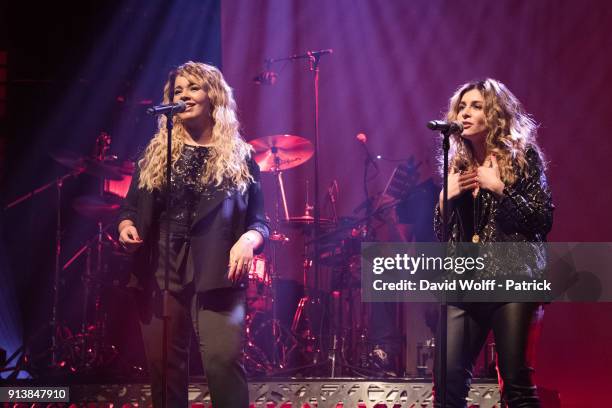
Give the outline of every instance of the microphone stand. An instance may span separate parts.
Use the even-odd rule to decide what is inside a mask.
[[[161,381],[162,395],[162,407],[167,408],[168,353],[168,343],[169,327],[168,323],[170,319],[169,310],[169,283],[170,249],[171,236],[170,227],[170,218],[169,213],[171,205],[172,187],[171,189],[172,159],[172,142],[173,114],[185,111],[185,103],[180,101],[176,104],[162,105],[150,108],[146,110],[147,114],[154,115],[158,115],[162,114],[166,116],[167,143],[166,160],[166,201],[165,205],[166,213],[166,232],[165,243],[166,247],[165,260],[164,283],[162,291],[162,377]],[[174,84],[172,82],[172,89]]]
[[[322,54],[309,51],[307,54],[309,62],[310,70],[313,74],[314,88],[314,122],[315,128],[314,151],[314,237],[315,241],[313,262],[314,270],[314,286],[318,290],[320,275],[320,264],[319,260],[320,248],[320,243],[318,239],[320,232],[320,221],[319,176],[319,143],[320,139],[319,126],[319,83],[320,71],[319,66],[320,58]]]
[[[166,232],[165,243],[166,247],[164,281],[164,287],[162,291],[162,390],[162,407],[167,408],[167,392],[168,370],[168,349],[169,321],[170,317],[169,312],[169,278],[170,256],[170,218],[169,213],[171,205],[171,197],[172,193],[171,180],[172,165],[171,161],[172,157],[172,140],[173,118],[174,110],[165,113],[166,118],[167,140],[166,187]]]
[[[447,386],[446,388],[447,368],[447,334],[448,306],[445,298],[440,305],[440,344],[438,345],[440,366],[439,378],[440,380],[437,386],[437,390],[440,397],[440,404],[442,408],[446,408]],[[452,132],[451,128],[440,132],[443,136],[442,146],[443,150],[443,198],[442,202],[443,206],[442,219],[442,241],[448,244],[448,215],[449,211],[448,202],[448,156],[450,148],[450,136]]]

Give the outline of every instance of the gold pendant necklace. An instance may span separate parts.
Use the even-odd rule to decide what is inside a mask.
[[[480,214],[479,207],[477,210],[477,204],[479,204],[479,200],[478,199],[480,193],[479,189],[477,193],[473,198],[473,225],[474,233],[472,237],[472,242],[475,243],[479,243],[480,241],[480,237],[478,232],[479,230],[479,226],[480,222],[479,218]]]

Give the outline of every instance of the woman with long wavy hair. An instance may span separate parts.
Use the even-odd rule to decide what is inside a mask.
[[[545,175],[545,161],[536,141],[536,123],[524,111],[519,101],[504,84],[492,78],[461,85],[450,100],[447,120],[462,122],[463,133],[452,136],[449,154],[448,201],[449,220],[447,233],[450,242],[544,242],[552,226],[553,206]],[[448,303],[447,335],[446,401],[448,407],[465,407],[475,361],[490,331],[494,333],[497,355],[497,366],[504,403],[511,407],[539,407],[540,403],[532,380],[534,347],[538,324],[544,314],[540,303]],[[441,191],[435,218],[435,228],[438,238],[442,239],[442,212],[448,210],[443,207]],[[436,359],[434,384],[437,391],[440,374],[439,355]],[[495,278],[501,271],[493,269],[484,272],[488,278]],[[436,406],[440,406],[440,396],[436,395]]]
[[[240,361],[245,307],[244,295],[245,281],[255,252],[261,251],[269,230],[265,217],[258,167],[251,156],[251,147],[241,138],[232,91],[217,68],[206,64],[189,61],[171,72],[164,88],[163,103],[185,102],[186,110],[173,116],[173,134],[171,150],[171,205],[166,207],[167,117],[160,116],[158,130],[140,159],[127,196],[121,209],[118,228],[120,241],[128,253],[134,253],[134,278],[130,285],[136,289],[146,356],[152,383],[152,397],[155,408],[162,405],[162,289],[165,285],[166,257],[169,252],[169,294],[166,304],[169,322],[167,407],[188,407],[187,395],[189,342],[192,330],[196,333],[214,406],[223,407],[248,407],[248,391],[245,374]],[[169,234],[170,246],[165,245]]]

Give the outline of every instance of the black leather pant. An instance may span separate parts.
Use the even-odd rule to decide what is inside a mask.
[[[448,304],[447,337],[446,408],[466,408],[466,400],[470,387],[475,361],[491,329],[495,338],[497,357],[497,365],[502,394],[502,401],[511,408],[541,407],[532,379],[533,369],[534,346],[539,330],[539,323],[543,315],[543,309],[539,304],[529,303],[462,303],[464,304]],[[436,355],[434,370],[434,394],[440,381],[439,355]],[[434,407],[441,407],[438,397],[436,399]],[[438,323],[438,340],[440,336]]]
[[[168,305],[170,320],[169,326],[167,408],[188,408],[189,352],[192,330],[195,330],[207,378],[211,399],[215,407],[224,408],[245,408],[249,407],[248,390],[245,372],[241,364],[243,329],[245,313],[245,300],[243,290],[221,289],[197,295],[188,292],[178,295],[170,295]],[[158,408],[162,406],[162,328],[160,292],[156,292],[154,296],[141,303],[141,326],[149,372],[151,377],[153,407]]]

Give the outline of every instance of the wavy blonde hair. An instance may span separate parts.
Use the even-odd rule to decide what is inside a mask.
[[[252,147],[244,141],[240,134],[235,102],[232,90],[216,67],[198,62],[189,61],[170,72],[164,88],[163,104],[172,103],[175,80],[179,75],[202,87],[210,101],[213,124],[210,154],[201,179],[204,184],[234,188],[244,192],[253,180],[246,161],[251,157]],[[146,148],[143,157],[138,163],[140,170],[139,187],[151,191],[155,189],[161,190],[166,181],[166,166],[167,144],[166,115],[161,115],[158,124],[158,130]],[[173,169],[180,156],[187,136],[187,132],[177,115],[173,115],[172,157]]]
[[[494,154],[499,164],[501,180],[506,184],[513,184],[519,174],[528,175],[526,152],[528,148],[533,148],[539,156],[544,166],[544,162],[542,152],[536,142],[537,124],[524,110],[520,102],[504,84],[494,79],[488,78],[480,81],[467,83],[460,86],[450,99],[448,112],[445,117],[449,121],[456,121],[461,100],[464,94],[474,89],[479,90],[484,100],[484,111],[488,132],[485,143],[487,155]],[[449,162],[449,168],[458,171],[478,166],[474,157],[470,141],[458,135],[452,135],[450,139]],[[442,154],[439,161],[443,160]]]

